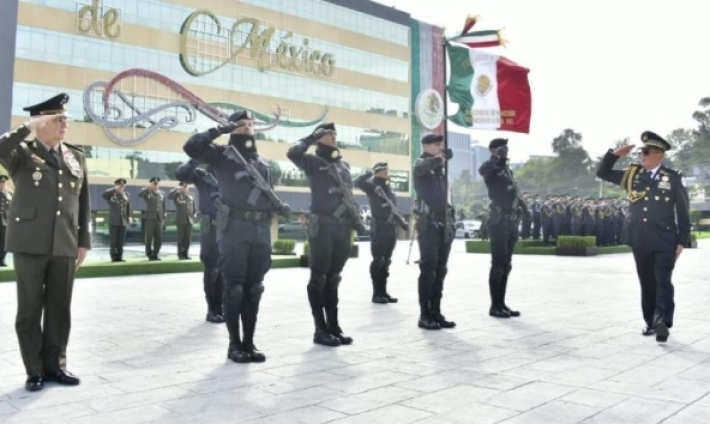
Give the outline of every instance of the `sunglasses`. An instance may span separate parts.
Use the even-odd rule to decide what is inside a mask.
[[[653,153],[655,154],[662,153],[658,150],[652,149],[641,149],[639,152],[640,155],[647,156]]]

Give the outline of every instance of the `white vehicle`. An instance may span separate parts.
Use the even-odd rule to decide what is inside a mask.
[[[458,238],[476,238],[480,237],[480,232],[481,222],[477,220],[464,220],[456,223],[456,232],[455,236]]]

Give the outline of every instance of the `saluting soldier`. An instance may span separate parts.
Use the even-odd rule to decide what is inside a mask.
[[[159,177],[152,177],[149,181],[150,185],[140,190],[138,194],[145,202],[145,209],[143,212],[143,222],[145,246],[145,252],[150,261],[157,261],[161,260],[158,255],[162,246],[162,233],[163,225],[166,214],[166,199],[165,195],[159,188],[159,184],[161,180]]]
[[[6,250],[5,246],[7,225],[8,221],[8,212],[12,203],[13,193],[7,189],[6,184],[8,177],[7,175],[0,175],[0,267],[6,267],[7,265],[5,261],[6,255]]]
[[[531,237],[532,227],[532,215],[529,217],[523,217],[521,221],[521,233],[520,235],[523,240],[527,240]],[[522,197],[523,201],[527,204],[529,208],[532,206],[532,199],[528,192],[523,192]]]
[[[530,208],[532,215],[532,224],[533,222],[532,236],[533,240],[540,240],[541,236],[541,213],[542,205],[540,200],[539,195],[535,194],[533,202]]]
[[[178,187],[172,190],[167,197],[174,202],[176,213],[177,237],[177,246],[178,258],[181,260],[189,260],[189,249],[190,247],[195,214],[194,199],[194,195],[189,191],[188,182],[180,181]]]
[[[554,208],[554,200],[548,196],[543,203],[541,207],[541,221],[543,244],[546,246],[551,245],[550,238],[554,238],[554,217],[555,213]]]
[[[420,307],[420,316],[417,327],[429,330],[436,330],[456,327],[456,322],[447,320],[441,312],[441,303],[445,278],[448,272],[448,260],[455,233],[453,208],[448,202],[448,195],[446,191],[446,176],[444,168],[445,163],[453,157],[453,151],[445,147],[443,135],[427,134],[421,139],[423,154],[415,161],[413,182],[417,195],[415,210],[417,217],[417,239],[420,252],[418,291]]]
[[[591,198],[587,198],[582,210],[582,236],[594,236],[595,234],[594,230],[595,226],[595,211],[594,200]]]
[[[20,349],[28,378],[24,387],[30,391],[42,390],[45,381],[53,381],[63,385],[77,385],[81,381],[66,369],[66,352],[71,324],[71,302],[75,272],[81,266],[91,245],[89,226],[91,212],[85,156],[80,148],[63,142],[67,131],[67,116],[64,107],[70,97],[62,93],[42,103],[24,108],[32,117],[27,123],[0,137],[0,162],[8,170],[17,192],[8,214],[7,249],[12,252],[17,282],[18,306],[16,328]],[[35,140],[24,141],[34,130]]]
[[[632,248],[641,287],[642,309],[646,327],[642,332],[643,336],[655,334],[657,342],[666,342],[673,324],[674,308],[674,288],[671,280],[676,261],[690,238],[689,200],[681,172],[663,166],[665,152],[671,149],[671,144],[656,134],[647,130],[640,135],[644,145],[641,151],[640,164],[633,164],[624,170],[613,170],[614,163],[633,149],[635,145],[628,145],[606,153],[597,171],[597,176],[606,181],[619,185],[626,191],[630,204],[625,219],[622,241]]]
[[[517,181],[507,163],[508,151],[508,139],[496,138],[489,143],[491,158],[482,164],[478,172],[484,179],[491,202],[491,211],[488,220],[492,261],[489,277],[489,288],[491,299],[491,306],[489,310],[489,315],[498,318],[520,317],[520,312],[512,309],[505,302],[508,280],[512,267],[512,255],[518,239],[518,229],[520,220],[522,216],[530,217],[530,213],[526,204],[519,194]]]
[[[379,162],[373,166],[372,172],[369,170],[355,180],[354,184],[368,195],[372,217],[371,224],[371,251],[373,259],[370,266],[370,273],[373,285],[373,293],[372,302],[380,304],[395,303],[399,300],[389,295],[387,291],[387,282],[392,254],[397,242],[397,225],[401,226],[407,232],[409,227],[397,210],[393,210],[397,205],[397,198],[389,183],[388,164],[384,162]]]
[[[569,208],[571,216],[570,227],[570,232],[572,236],[582,236],[583,216],[583,205],[581,199],[574,199]]]
[[[260,303],[264,290],[264,278],[271,266],[271,224],[274,210],[287,217],[290,213],[288,206],[282,203],[276,204],[277,200],[271,186],[271,174],[268,162],[258,154],[253,128],[253,117],[249,111],[241,110],[233,113],[225,124],[191,136],[183,148],[188,156],[210,166],[217,177],[220,195],[220,206],[216,219],[217,237],[222,255],[220,263],[225,286],[224,297],[224,316],[229,334],[228,358],[236,363],[265,362],[266,356],[253,344]],[[230,134],[228,146],[214,144],[215,140],[224,134]],[[262,180],[268,186],[256,186],[257,179]],[[243,340],[240,334],[240,317],[243,330]],[[245,161],[239,161],[237,154]]]
[[[220,255],[217,237],[216,219],[217,215],[217,203],[220,196],[217,178],[211,167],[204,169],[198,168],[199,161],[193,159],[178,167],[175,172],[175,178],[180,181],[194,184],[198,194],[198,207],[200,215],[200,259],[204,266],[203,277],[203,284],[208,310],[205,321],[216,323],[224,323],[222,297],[224,288],[222,276],[219,267]]]
[[[311,216],[308,228],[308,239],[310,247],[310,278],[307,288],[309,302],[314,320],[315,330],[313,339],[314,343],[332,347],[351,344],[354,340],[345,334],[340,326],[338,311],[339,298],[338,293],[339,285],[342,279],[341,274],[349,257],[352,230],[359,232],[366,231],[361,221],[361,217],[352,200],[352,182],[349,164],[343,160],[339,150],[336,146],[337,132],[334,123],[325,123],[316,127],[312,134],[302,139],[288,150],[287,156],[307,176],[312,196],[310,208]],[[315,155],[306,153],[312,144],[317,144]]]
[[[123,258],[123,249],[125,242],[127,227],[130,223],[130,200],[129,193],[125,191],[125,186],[127,182],[124,178],[120,178],[114,181],[115,186],[105,191],[102,196],[109,204],[109,214],[108,218],[109,224],[110,248],[110,253],[112,262],[126,262]]]

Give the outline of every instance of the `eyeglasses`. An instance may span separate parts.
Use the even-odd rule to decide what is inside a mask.
[[[647,156],[653,153],[653,154],[657,154],[661,153],[660,151],[653,149],[642,149],[639,151],[639,155]]]

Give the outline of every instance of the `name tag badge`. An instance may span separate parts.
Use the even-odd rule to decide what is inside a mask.
[[[670,190],[671,187],[670,182],[666,181],[662,181],[660,182],[659,182],[658,186],[660,189],[669,190]]]

